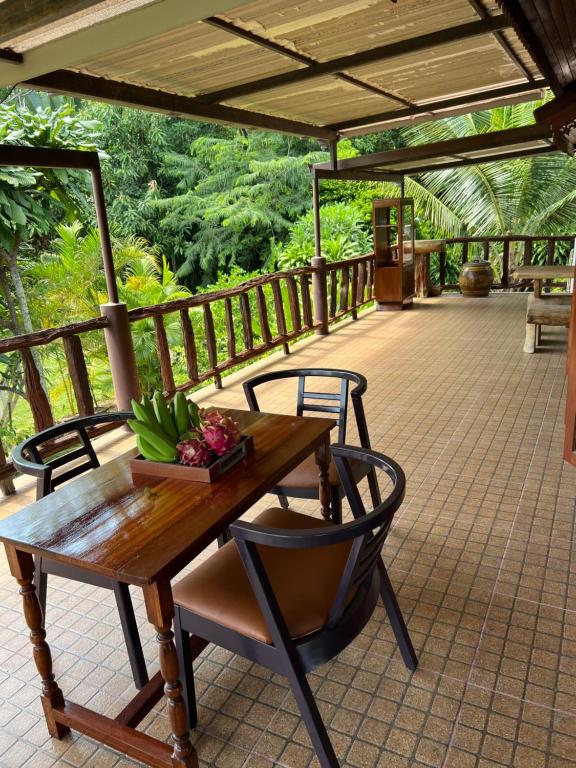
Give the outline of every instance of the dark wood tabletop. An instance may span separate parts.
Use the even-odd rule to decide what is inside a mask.
[[[328,434],[335,423],[332,419],[303,417],[230,410],[230,415],[240,422],[241,432],[254,436],[254,452],[212,484],[196,482],[144,478],[135,486],[127,461],[136,449],[73,481],[64,487],[0,522],[0,540],[21,550],[70,564],[132,584],[146,585],[160,578],[172,578],[247,509],[313,451]]]

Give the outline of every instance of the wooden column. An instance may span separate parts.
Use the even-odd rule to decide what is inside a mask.
[[[327,335],[329,332],[328,320],[326,260],[321,253],[321,239],[320,222],[319,199],[319,180],[313,171],[312,178],[314,223],[315,255],[312,259],[312,267],[316,268],[312,276],[312,289],[314,308],[314,321],[318,326],[315,332],[319,335]]]
[[[131,398],[139,400],[141,393],[127,307],[125,303],[108,303],[100,306],[101,313],[108,319],[109,324],[104,331],[118,411],[131,411]]]

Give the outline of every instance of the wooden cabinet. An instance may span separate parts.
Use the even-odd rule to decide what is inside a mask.
[[[400,310],[411,306],[414,293],[414,212],[413,200],[409,198],[375,199],[372,207],[375,262],[375,294],[378,310]]]

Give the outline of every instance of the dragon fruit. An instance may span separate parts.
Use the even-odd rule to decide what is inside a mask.
[[[224,416],[217,411],[202,411],[202,421],[200,429],[204,440],[209,449],[218,456],[224,455],[234,448],[240,442],[241,436],[237,423],[228,417]]]
[[[210,466],[214,459],[214,454],[203,440],[196,438],[179,442],[176,447],[178,451],[181,463],[191,466],[202,467]]]

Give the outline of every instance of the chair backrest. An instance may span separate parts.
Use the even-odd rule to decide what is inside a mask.
[[[244,382],[243,387],[250,410],[259,411],[260,409],[255,390],[261,385],[269,382],[292,378],[298,378],[296,415],[301,416],[308,412],[324,413],[336,416],[338,427],[338,443],[345,444],[348,412],[348,394],[351,399],[358,429],[360,445],[368,449],[370,445],[362,398],[367,388],[367,381],[364,375],[347,370],[319,368],[310,370],[306,368],[277,371],[262,374]],[[307,385],[307,379],[312,377],[339,380],[339,393],[313,390]]]
[[[119,422],[124,422],[134,415],[130,412],[112,412],[73,419],[46,429],[23,441],[13,449],[12,457],[14,466],[19,472],[37,477],[37,499],[41,498],[52,492],[58,485],[99,465],[99,461],[92,445],[88,429],[100,424]],[[74,432],[78,440],[72,439],[72,448],[68,440],[61,450],[47,455],[41,451],[41,447],[66,435],[73,436]],[[71,469],[53,476],[54,470],[73,462],[78,461],[85,457],[85,461],[74,465]]]
[[[381,551],[395,513],[403,501],[405,493],[405,475],[400,466],[390,458],[370,450],[343,445],[330,447],[355,519],[348,523],[301,530],[287,529],[269,529],[242,521],[233,524],[230,530],[236,541],[256,595],[267,620],[278,621],[278,610],[274,596],[256,545],[296,549],[321,547],[350,542],[351,548],[328,619],[327,626],[334,627],[338,624],[351,600],[363,583],[370,586],[375,569],[379,566]],[[364,462],[376,469],[384,470],[393,483],[391,493],[368,513],[365,508],[349,464],[350,460]]]

